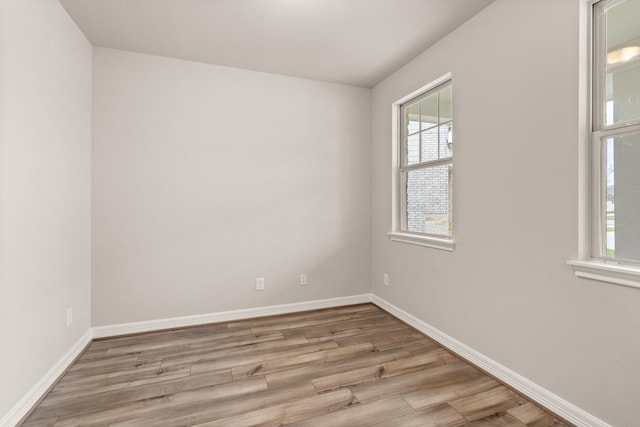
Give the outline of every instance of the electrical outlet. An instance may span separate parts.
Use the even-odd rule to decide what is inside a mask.
[[[66,315],[67,313],[66,323],[67,327],[71,326],[71,325],[73,321],[73,311],[72,307],[68,308],[67,309]]]
[[[258,277],[260,278],[256,278],[256,291],[261,291],[265,289],[265,279],[262,277]]]
[[[308,283],[308,278],[306,273],[302,273],[304,274],[300,274],[300,285],[307,285]]]
[[[383,283],[385,286],[389,286],[390,282],[389,279],[389,275],[386,273],[384,273],[383,276]]]

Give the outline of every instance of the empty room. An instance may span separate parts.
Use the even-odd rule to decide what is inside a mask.
[[[378,426],[639,426],[640,413],[640,0],[0,0],[0,426]]]

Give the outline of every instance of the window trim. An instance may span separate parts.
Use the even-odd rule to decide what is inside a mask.
[[[453,251],[455,247],[455,242],[453,236],[442,236],[410,232],[402,229],[402,195],[400,174],[402,154],[401,150],[402,146],[401,135],[402,120],[400,114],[402,105],[411,100],[435,88],[452,80],[452,74],[449,72],[425,85],[396,101],[392,103],[392,195],[392,218],[391,231],[387,233],[389,239],[393,241],[448,251]],[[446,159],[446,163],[453,163],[453,157],[450,159]]]
[[[622,130],[627,131],[636,124],[628,124],[605,126],[602,106],[594,104],[604,97],[600,94],[596,95],[594,81],[600,78],[601,71],[595,67],[594,47],[599,46],[601,38],[594,26],[596,17],[594,11],[595,5],[603,0],[582,0],[580,14],[580,46],[579,59],[580,63],[579,82],[580,87],[579,102],[579,117],[578,188],[579,192],[578,229],[578,258],[567,261],[577,277],[605,282],[618,285],[640,288],[640,266],[634,263],[626,263],[601,257],[601,230],[602,164],[602,137],[618,133]]]
[[[426,247],[448,251],[453,251],[455,248],[455,241],[451,238],[439,238],[434,236],[401,231],[392,231],[387,233],[390,240],[397,242],[406,243]]]

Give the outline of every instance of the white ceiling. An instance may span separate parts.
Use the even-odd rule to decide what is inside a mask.
[[[59,0],[93,45],[214,64],[367,87],[371,87],[490,4],[494,0]]]

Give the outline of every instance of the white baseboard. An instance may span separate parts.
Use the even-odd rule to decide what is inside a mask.
[[[0,427],[14,426],[27,414],[64,372],[93,338],[103,338],[129,334],[221,322],[225,322],[272,315],[283,314],[371,302],[371,294],[358,295],[295,303],[253,308],[206,314],[114,325],[95,327],[87,331],[73,346],[25,395],[13,408],[0,419]]]
[[[371,302],[425,334],[460,356],[487,372],[524,395],[568,421],[580,427],[611,427],[610,425],[579,408],[488,357],[421,320],[372,293]]]
[[[62,357],[10,410],[0,420],[0,426],[15,426],[34,406],[45,394],[49,389],[59,378],[91,341],[92,337],[90,328]]]
[[[435,340],[444,346],[515,389],[534,401],[552,411],[561,417],[581,427],[611,427],[610,425],[586,412],[470,347],[372,293],[352,296],[237,310],[215,313],[105,326],[95,327],[86,332],[78,341],[7,414],[0,419],[0,426],[14,426],[24,417],[70,365],[80,353],[90,342],[92,338],[103,338],[129,334],[213,323],[225,322],[272,315],[283,314],[371,302]]]
[[[92,328],[93,338],[102,338],[160,330],[239,320],[259,317],[334,307],[371,302],[371,293],[352,296],[310,301],[297,303],[252,308],[205,314],[162,319],[96,327]]]

